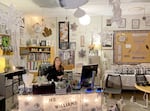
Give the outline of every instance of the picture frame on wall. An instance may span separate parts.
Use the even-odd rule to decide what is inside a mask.
[[[146,26],[150,26],[150,16],[148,16],[147,18],[146,16],[145,25]]]
[[[40,45],[41,46],[46,46],[46,40],[41,40]]]
[[[69,49],[69,22],[59,22],[59,48],[61,49],[65,49],[63,50],[68,49]]]
[[[0,35],[0,45],[2,45],[2,37]]]
[[[72,42],[68,43],[70,44],[70,49],[72,50],[76,50],[76,42]]]
[[[106,26],[111,26],[112,24],[112,23],[111,19],[106,19]]]
[[[105,32],[101,38],[102,44],[102,49],[113,49],[113,32]]]
[[[139,29],[140,27],[140,20],[138,19],[132,19],[132,29]]]
[[[75,51],[73,50],[68,49],[70,50],[59,50],[59,57],[61,58],[63,66],[64,66],[64,69],[69,70],[74,68],[75,64]]]
[[[121,28],[126,28],[126,18],[122,18],[121,24],[117,27]]]

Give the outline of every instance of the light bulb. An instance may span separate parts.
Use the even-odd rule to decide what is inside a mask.
[[[79,23],[83,25],[88,25],[90,23],[90,19],[91,20],[89,15],[84,15],[84,16],[79,18]]]

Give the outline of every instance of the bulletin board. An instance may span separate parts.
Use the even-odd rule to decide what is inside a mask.
[[[145,63],[150,62],[150,31],[146,30],[148,31],[137,31],[139,30],[133,31],[134,30],[130,31],[115,31],[114,34],[114,63],[121,64],[132,64]]]

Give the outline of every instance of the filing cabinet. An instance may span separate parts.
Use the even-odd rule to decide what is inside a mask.
[[[0,92],[0,96],[3,96],[4,100],[2,101],[4,101],[3,105],[5,106],[3,111],[10,111],[11,108],[17,103],[16,101],[14,102],[15,98],[16,100],[16,96],[15,96],[18,92],[18,86],[22,84],[23,82],[22,78],[22,74],[25,74],[25,70],[16,70],[16,71],[5,73],[0,74],[0,88],[1,88]],[[4,107],[2,106],[0,106],[0,107]]]
[[[2,96],[0,96],[0,109],[1,111],[5,111],[5,98]]]

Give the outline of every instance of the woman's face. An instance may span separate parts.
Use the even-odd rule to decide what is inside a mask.
[[[55,64],[56,66],[60,66],[61,65],[61,61],[60,58],[56,58],[55,60]]]

